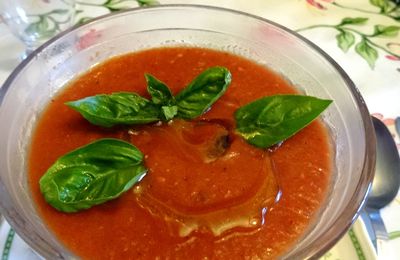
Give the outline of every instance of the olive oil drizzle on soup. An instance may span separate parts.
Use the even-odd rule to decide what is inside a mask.
[[[236,109],[261,97],[279,94],[296,94],[296,90],[281,77],[262,66],[244,58],[223,52],[199,48],[176,47],[147,50],[113,58],[95,67],[75,80],[57,96],[53,98],[43,113],[35,130],[29,155],[29,184],[39,212],[50,229],[74,254],[86,259],[143,259],[148,258],[193,259],[213,258],[226,259],[242,259],[247,257],[274,258],[285,252],[302,234],[312,221],[325,199],[332,170],[332,156],[327,131],[320,121],[316,120],[274,150],[264,150],[251,146],[238,136],[231,133],[229,148],[214,149],[215,138],[226,133],[234,124],[233,114]],[[46,203],[39,189],[39,179],[59,157],[72,150],[104,137],[118,138],[132,143],[144,153],[146,166],[149,170],[146,176],[130,190],[117,199],[77,213],[61,213]],[[225,94],[212,106],[211,110],[192,122],[176,119],[169,123],[122,127],[104,128],[92,125],[63,103],[93,95],[124,91],[135,92],[148,98],[144,74],[149,73],[166,83],[175,95],[197,75],[210,66],[224,66],[232,72],[232,82]]]

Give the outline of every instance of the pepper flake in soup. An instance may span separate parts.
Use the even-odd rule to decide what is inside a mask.
[[[201,48],[169,47],[142,51],[113,58],[93,68],[73,81],[50,102],[40,118],[33,136],[29,158],[29,182],[38,210],[44,221],[62,243],[76,255],[85,259],[214,259],[275,258],[288,250],[312,223],[315,216],[325,199],[332,172],[332,156],[327,129],[317,118],[332,101],[301,95],[280,76],[262,66],[244,58],[223,52]]]

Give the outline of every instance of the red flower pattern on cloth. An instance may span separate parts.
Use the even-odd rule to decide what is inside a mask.
[[[381,120],[384,124],[388,126],[393,125],[394,125],[395,121],[395,119],[391,118],[385,118],[383,114],[379,113],[372,113],[371,115]]]
[[[317,8],[321,10],[326,10],[327,8],[322,4],[319,2],[331,3],[335,0],[318,0],[320,1],[314,0],[306,0],[306,2],[312,6]]]
[[[80,50],[84,49],[90,46],[96,42],[98,38],[99,38],[102,36],[101,32],[94,29],[90,29],[90,31],[80,37],[79,41],[77,43],[77,48]]]
[[[391,51],[395,54],[400,56],[400,43],[396,42],[389,42],[391,43],[387,43],[386,45],[390,51]],[[400,58],[398,56],[390,55],[386,55],[385,57],[390,60],[396,61],[400,60]]]
[[[396,61],[400,61],[400,58],[397,57],[392,55],[386,55],[385,57],[389,60]]]

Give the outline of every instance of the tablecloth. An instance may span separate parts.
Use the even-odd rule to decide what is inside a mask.
[[[396,1],[382,0],[289,0],[282,1],[274,0],[189,0],[185,1],[159,0],[81,0],[76,2],[76,22],[81,23],[97,16],[132,7],[177,3],[211,5],[229,8],[251,13],[281,24],[299,33],[314,42],[332,57],[347,72],[362,94],[371,113],[383,121],[392,133],[398,148],[400,148],[399,134],[396,130],[395,120],[400,114],[400,6]],[[322,258],[327,259],[372,259],[376,258],[363,221],[359,219],[345,237]],[[6,78],[19,62],[18,58],[23,49],[23,45],[11,34],[0,20],[0,84],[4,82]],[[2,260],[13,259],[35,259],[39,258],[14,232],[5,221],[0,230],[0,252]],[[395,200],[388,206],[381,211],[386,226],[390,236],[390,244],[395,248],[400,248],[400,194]],[[399,258],[393,255],[393,259]],[[52,0],[41,0],[45,2]]]

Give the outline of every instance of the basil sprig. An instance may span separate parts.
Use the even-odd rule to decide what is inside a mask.
[[[136,147],[129,143],[115,139],[101,139],[66,154],[58,159],[47,171],[40,180],[40,189],[46,201],[56,209],[66,212],[76,212],[116,198],[129,189],[145,175],[147,170],[143,163],[143,155]],[[70,107],[81,113],[83,117],[93,124],[108,127],[120,124],[144,124],[161,120],[169,120],[175,117],[186,119],[193,119],[206,112],[225,92],[231,81],[231,73],[224,67],[213,67],[204,71],[175,97],[167,85],[150,74],[145,74],[148,92],[151,97],[151,101],[135,93],[125,92],[113,93],[109,95],[98,95],[66,103]],[[276,95],[261,98],[236,110],[234,114],[236,122],[236,133],[244,138],[250,144],[263,149],[283,141],[290,137],[305,127],[327,108],[332,101],[319,99],[315,97],[295,95]]]
[[[236,132],[241,136],[249,143],[257,147],[266,148],[285,140],[293,135],[305,127],[311,122],[331,104],[332,100],[324,100],[309,96],[293,95],[276,95],[262,98],[248,104],[238,109],[234,114],[236,121]]]
[[[129,143],[115,139],[101,139],[77,149],[59,158],[47,171],[40,180],[40,189],[46,201],[55,208],[64,212],[74,212],[92,207],[93,206],[116,198],[129,189],[144,176],[147,170],[143,164],[143,155],[136,147]]]
[[[151,100],[142,97],[136,93],[124,92],[113,93],[109,95],[104,94],[88,97],[76,101],[66,102],[68,106],[77,111],[86,119],[93,124],[105,127],[111,127],[115,125],[126,124],[130,125],[135,124],[144,124],[162,120],[167,121],[177,117],[187,119],[192,119],[199,116],[208,110],[213,103],[223,95],[231,81],[231,74],[226,68],[220,67],[211,67],[204,71],[198,76],[184,89],[175,98],[166,84],[149,74],[145,74],[147,85],[147,90],[151,96]]]

